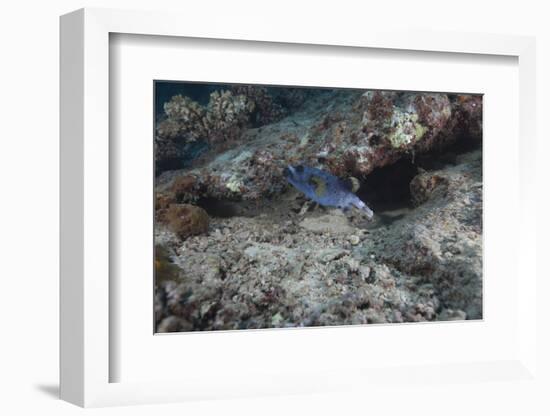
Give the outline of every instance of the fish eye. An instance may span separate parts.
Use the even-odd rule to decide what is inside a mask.
[[[303,165],[300,165],[296,166],[295,170],[299,173],[302,173],[304,171],[304,167]]]

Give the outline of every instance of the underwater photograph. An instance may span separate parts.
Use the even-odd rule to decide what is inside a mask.
[[[483,196],[482,163],[482,94],[422,92],[154,81],[155,222],[154,227],[154,313],[155,333],[382,324],[482,319],[482,230]]]

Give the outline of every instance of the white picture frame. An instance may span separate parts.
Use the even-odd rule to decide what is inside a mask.
[[[517,58],[519,69],[519,118],[520,212],[517,250],[518,266],[523,274],[517,294],[519,331],[517,353],[506,360],[465,363],[442,363],[436,366],[419,363],[414,376],[423,381],[438,380],[439,375],[476,383],[485,378],[512,380],[536,380],[536,275],[535,263],[536,197],[533,180],[535,165],[535,40],[529,37],[464,33],[442,33],[349,28],[329,35],[321,25],[312,24],[306,32],[297,27],[286,27],[283,32],[277,24],[248,25],[236,35],[232,22],[220,20],[206,28],[200,20],[187,19],[176,14],[98,9],[83,9],[61,17],[61,337],[60,341],[61,377],[61,398],[82,407],[181,401],[202,398],[251,396],[269,394],[321,392],[372,386],[377,382],[403,376],[399,369],[385,367],[368,371],[337,369],[321,379],[316,372],[295,374],[284,373],[248,383],[231,385],[229,375],[221,376],[218,381],[195,379],[132,383],[110,382],[110,364],[117,358],[109,348],[110,288],[109,229],[110,223],[109,200],[110,169],[109,142],[109,35],[115,33],[244,41],[278,42],[283,44],[330,45],[337,47],[372,48],[462,54],[504,55]]]

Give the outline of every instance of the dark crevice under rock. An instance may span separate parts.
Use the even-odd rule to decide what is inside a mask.
[[[451,144],[440,148],[436,148],[418,155],[408,155],[390,165],[375,169],[363,180],[357,194],[365,202],[376,212],[383,212],[389,210],[395,210],[403,208],[413,208],[410,184],[413,178],[419,173],[419,169],[426,170],[442,169],[450,165],[456,165],[458,156],[481,148],[481,143],[478,138],[466,137],[461,137]]]

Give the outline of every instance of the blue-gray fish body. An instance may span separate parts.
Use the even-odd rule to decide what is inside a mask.
[[[363,211],[371,219],[373,215],[373,211],[360,199],[353,193],[350,184],[329,173],[316,168],[299,165],[294,167],[289,165],[285,170],[286,180],[310,199],[324,206],[336,207],[345,210],[355,207]]]

